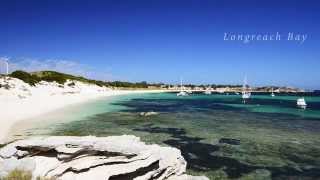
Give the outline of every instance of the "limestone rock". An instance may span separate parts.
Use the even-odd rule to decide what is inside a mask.
[[[159,113],[152,111],[148,112],[140,112],[139,115],[141,116],[145,116],[145,117],[149,116],[158,115]]]
[[[167,179],[169,180],[208,180],[210,179],[205,176],[194,176],[183,174],[185,175],[183,175],[176,177],[171,177]]]
[[[0,149],[0,179],[11,171],[15,169],[27,170],[32,172],[34,178],[39,176],[47,178],[53,177],[59,179],[64,180],[77,179],[75,180],[100,179],[134,179],[139,180],[156,179],[161,180],[165,179],[176,180],[207,180],[207,177],[197,177],[186,175],[186,162],[182,156],[180,150],[170,147],[162,147],[158,145],[147,145],[137,137],[128,135],[121,136],[99,137],[88,136],[84,137],[70,137],[66,136],[46,137],[37,137],[18,141],[10,144]]]
[[[17,153],[17,149],[12,145],[7,145],[6,148],[4,148],[0,149],[0,157],[4,158],[8,158],[16,154]]]

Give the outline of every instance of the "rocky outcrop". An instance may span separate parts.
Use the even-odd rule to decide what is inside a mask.
[[[121,136],[99,137],[88,136],[86,137],[67,137],[63,136],[51,137],[39,137],[18,141],[10,144],[0,149],[0,179],[5,176],[11,171],[16,169],[28,171],[32,172],[34,178],[38,177],[55,178],[65,180],[109,179],[110,180],[131,179],[142,180],[149,179],[190,180],[194,179],[207,180],[207,177],[194,177],[185,174],[186,170],[186,162],[182,156],[180,150],[170,147],[161,147],[158,145],[147,145],[137,137],[128,135]]]
[[[152,111],[148,112],[140,112],[139,115],[142,116],[146,116],[144,117],[151,116],[158,115],[159,113]]]

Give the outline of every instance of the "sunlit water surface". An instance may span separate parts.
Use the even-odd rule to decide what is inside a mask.
[[[236,179],[320,179],[320,97],[313,95],[304,95],[309,107],[305,110],[296,107],[296,100],[299,96],[284,94],[277,94],[274,98],[267,94],[254,94],[250,100],[244,104],[239,95],[214,94],[210,95],[194,94],[188,97],[178,97],[173,93],[161,93],[157,94],[138,94],[101,99],[65,108],[34,119],[35,122],[42,122],[25,129],[23,135],[31,136],[36,135],[73,135],[82,136],[89,135],[102,136],[132,134],[140,137],[148,143],[155,143],[179,148],[188,163],[188,172],[194,174],[204,174],[213,179],[235,178]],[[151,111],[158,112],[158,115],[144,117],[139,115],[140,112],[148,112]],[[15,134],[20,137],[21,132]]]

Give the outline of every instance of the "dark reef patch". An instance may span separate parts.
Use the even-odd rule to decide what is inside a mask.
[[[177,148],[181,150],[182,154],[188,163],[188,168],[198,171],[218,170],[222,168],[225,173],[231,178],[239,178],[243,175],[254,171],[258,169],[265,169],[269,170],[272,174],[272,178],[290,177],[288,176],[297,177],[320,177],[320,168],[314,168],[298,170],[290,167],[269,167],[257,166],[246,164],[234,159],[228,157],[224,157],[212,155],[212,153],[220,150],[220,146],[201,142],[202,138],[196,137],[189,137],[184,129],[178,128],[166,128],[154,127],[150,124],[141,128],[133,129],[139,131],[143,131],[151,133],[163,133],[170,134],[172,138],[164,141],[164,143]]]

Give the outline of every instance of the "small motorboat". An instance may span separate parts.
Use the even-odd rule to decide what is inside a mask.
[[[212,93],[212,88],[211,87],[207,87],[205,91],[204,90],[204,94],[209,95],[213,94]]]
[[[251,96],[251,92],[243,92],[242,95],[242,99],[249,99]]]
[[[189,94],[188,93],[184,91],[179,91],[181,92],[177,93],[177,96],[188,96]]]
[[[213,94],[212,93],[210,90],[206,90],[204,93],[204,94],[209,95]]]
[[[298,98],[297,101],[297,106],[301,108],[306,109],[307,105],[307,104],[304,98],[302,97],[303,98]]]

